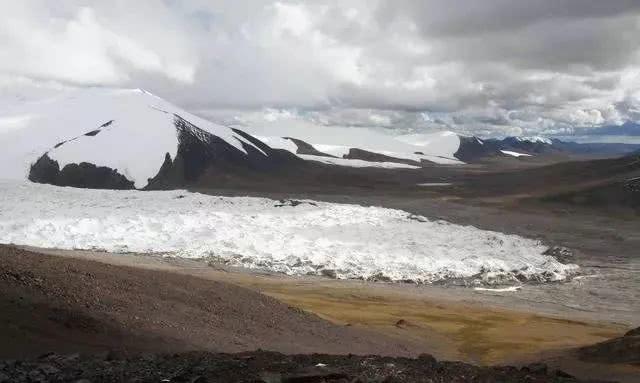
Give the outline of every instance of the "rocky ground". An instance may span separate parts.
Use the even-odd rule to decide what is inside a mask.
[[[424,347],[362,330],[333,324],[259,293],[231,284],[171,273],[105,264],[98,262],[40,254],[0,245],[0,358],[29,358],[48,352],[67,353],[82,352],[89,353],[114,350],[128,354],[151,352],[178,352],[196,350],[220,352],[242,352],[261,348],[287,353],[307,353],[314,352],[395,355],[412,356],[425,351]]]
[[[462,363],[437,361],[426,353],[414,359],[373,356],[337,355],[312,354],[308,355],[286,355],[272,352],[257,351],[234,354],[222,354],[198,352],[160,355],[152,354],[131,358],[123,358],[117,354],[108,352],[95,356],[44,354],[40,358],[26,361],[0,361],[0,382],[74,382],[78,383],[99,382],[187,382],[195,383],[214,382],[250,382],[254,383],[299,382],[362,382],[444,382],[448,383],[461,382],[577,382],[580,381],[559,370],[552,370],[543,364],[535,364],[519,368],[511,367],[478,367]]]
[[[227,283],[164,271],[112,265],[83,259],[41,254],[5,246],[0,248],[0,383],[19,382],[337,382],[583,382],[564,371],[563,365],[537,363],[514,367],[476,366],[468,363],[439,361],[425,353],[425,343],[392,337],[350,326],[339,326],[250,290]],[[622,343],[604,343],[580,351],[587,359],[594,355],[598,366],[605,366],[624,355],[623,362],[637,363],[639,351],[636,333],[630,333]]]

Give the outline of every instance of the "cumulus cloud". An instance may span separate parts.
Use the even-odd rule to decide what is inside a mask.
[[[54,3],[43,0],[26,0],[0,4],[0,81],[4,93],[10,93],[11,81],[41,88],[46,84],[60,86],[127,86],[146,88],[176,103],[221,122],[253,123],[302,120],[318,128],[335,125],[410,131],[449,129],[465,133],[495,135],[573,132],[580,129],[640,120],[640,2],[633,0],[606,1],[594,0],[521,1],[501,0],[346,0],[342,1],[260,0],[152,0],[103,2],[64,0]]]
[[[193,82],[195,73],[195,64],[181,48],[156,49],[148,42],[155,37],[150,36],[146,39],[122,29],[108,19],[101,21],[101,13],[89,6],[69,7],[67,12],[59,13],[50,10],[44,2],[33,2],[28,1],[5,5],[9,9],[2,9],[2,22],[0,26],[0,40],[3,44],[0,50],[0,69],[3,73],[20,75],[38,79],[55,80],[81,85],[116,85],[130,81],[137,71],[161,74],[177,82]]]

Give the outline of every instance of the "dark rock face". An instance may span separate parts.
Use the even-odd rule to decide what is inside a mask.
[[[112,169],[108,167],[100,167],[89,163],[83,162],[79,164],[67,164],[61,171],[58,162],[53,160],[45,153],[36,163],[31,166],[29,180],[33,182],[51,184],[59,186],[67,186],[84,188],[103,189],[117,189],[121,190],[130,189],[134,189],[134,183],[118,172],[117,169]]]
[[[57,162],[50,159],[47,154],[45,154],[37,160],[35,164],[31,165],[30,172],[28,179],[33,182],[50,184],[57,185],[57,181],[60,174],[59,164]]]
[[[355,148],[350,148],[349,153],[344,155],[343,158],[348,159],[357,159],[372,162],[387,162],[402,163],[416,166],[420,166],[419,162],[407,159],[398,158],[382,154],[364,150]]]
[[[278,170],[286,165],[299,164],[304,161],[286,150],[273,149],[243,131],[233,129],[234,133],[244,138],[255,146],[241,143],[246,154],[222,139],[196,126],[176,115],[174,123],[176,127],[178,136],[178,147],[176,158],[172,160],[170,156],[166,155],[163,165],[157,175],[149,180],[146,189],[163,189],[188,185],[196,183],[205,173],[212,173],[224,177],[239,173],[256,172],[269,172]]]
[[[483,158],[499,156],[503,156],[497,144],[491,140],[481,141],[475,137],[459,136],[460,141],[460,145],[456,153],[454,153],[454,157],[464,162],[473,162]]]

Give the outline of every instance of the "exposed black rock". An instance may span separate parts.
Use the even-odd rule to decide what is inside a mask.
[[[61,171],[57,161],[52,160],[46,153],[31,166],[29,176],[29,180],[33,182],[51,184],[59,186],[67,186],[84,188],[103,189],[134,189],[134,183],[118,172],[117,169],[112,169],[108,167],[100,167],[89,163],[83,162],[79,164],[67,164]]]
[[[100,126],[98,129],[85,133],[84,136],[88,136],[91,137],[95,136],[99,133],[101,132],[102,128],[104,128],[110,126],[114,121],[115,120],[110,120],[105,123],[101,125]]]
[[[343,158],[348,159],[357,159],[372,162],[390,162],[407,164],[416,166],[420,166],[420,163],[414,160],[398,158],[378,153],[356,148],[351,148],[348,154],[343,155]]]
[[[103,128],[111,125],[114,121],[115,120],[110,120],[101,125],[100,126],[99,128]]]
[[[51,160],[47,154],[42,155],[35,163],[31,165],[28,179],[33,182],[51,184],[55,184],[56,186],[60,171],[58,161]]]
[[[175,160],[166,154],[164,162],[157,175],[149,180],[146,189],[164,189],[195,184],[205,174],[223,177],[231,177],[235,174],[253,172],[270,172],[280,170],[286,166],[299,164],[304,161],[288,151],[272,148],[250,135],[240,130],[233,129],[234,133],[242,137],[254,145],[249,145],[243,142],[242,146],[246,153],[241,151],[221,138],[201,129],[176,114],[174,124],[175,124],[178,136],[178,148]]]
[[[70,139],[62,141],[58,143],[54,146],[54,150],[65,144],[76,140],[82,136],[92,137],[97,135],[97,134],[101,132],[101,129],[110,125],[114,122],[114,120],[110,120],[105,123],[99,126],[99,128],[88,132],[83,134],[84,135],[74,137]]]
[[[459,136],[460,141],[460,145],[454,156],[458,159],[464,162],[473,162],[485,158],[499,156],[503,156],[498,146],[494,142],[487,140],[482,141],[475,137]]]
[[[303,204],[307,204],[313,206],[317,206],[317,203],[310,201],[303,201],[290,199],[284,200],[286,199],[280,199],[277,204],[274,205],[274,207],[295,207]]]

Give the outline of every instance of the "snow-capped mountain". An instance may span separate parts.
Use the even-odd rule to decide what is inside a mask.
[[[487,139],[481,140],[474,137],[461,137],[460,147],[455,156],[464,162],[477,162],[488,158],[503,157],[512,157],[524,159],[531,157],[580,155],[601,156],[608,156],[613,157],[626,155],[640,148],[640,145],[608,143],[579,143],[563,141],[555,138],[549,138],[537,136],[530,137],[508,137],[501,139]]]
[[[0,129],[0,138],[5,149],[1,154],[0,179],[30,179],[34,181],[62,185],[125,189],[148,187],[150,182],[162,183],[164,178],[170,177],[177,184],[196,179],[210,164],[261,169],[279,166],[284,161],[300,161],[287,152],[276,151],[242,131],[214,124],[187,112],[143,90],[103,89],[94,88],[75,91],[48,100],[21,104],[4,108],[1,113],[5,120],[20,121],[9,129]]]
[[[483,140],[446,131],[433,133],[396,136],[365,128],[333,127],[287,131],[275,124],[263,127],[248,127],[242,130],[211,123],[143,90],[129,89],[88,88],[63,93],[51,99],[1,106],[0,111],[0,141],[4,145],[0,155],[0,179],[29,179],[36,182],[80,187],[120,189],[143,189],[172,188],[195,184],[206,174],[208,185],[216,184],[216,180],[240,174],[246,178],[255,175],[306,173],[313,167],[333,171],[328,165],[338,166],[418,169],[435,165],[462,165],[467,162],[481,161],[488,157],[527,157],[566,151],[576,152],[584,149],[585,145],[569,143],[537,137]]]
[[[323,127],[320,134],[317,129],[298,129],[294,131],[280,129],[277,125],[258,128],[252,127],[246,128],[259,139],[273,147],[286,150],[298,155],[303,155],[305,159],[329,163],[351,164],[348,160],[366,161],[371,163],[402,164],[416,167],[433,164],[459,165],[464,163],[454,156],[460,145],[460,137],[455,133],[447,131],[424,134],[415,134],[396,136],[381,133],[371,129],[350,127]]]
[[[287,169],[291,166],[323,166],[327,164],[354,167],[412,168],[434,163],[463,164],[454,155],[459,145],[458,135],[449,132],[398,137],[356,129],[339,132],[322,132],[332,140],[317,140],[312,137],[282,137],[272,130],[268,136],[253,136],[242,130],[219,125],[198,117],[144,90],[127,89],[88,88],[63,93],[54,98],[3,106],[0,110],[0,140],[5,150],[0,153],[0,179],[29,179],[36,182],[70,186],[121,189],[163,188],[180,186],[195,182],[206,172],[217,174],[259,172]]]

